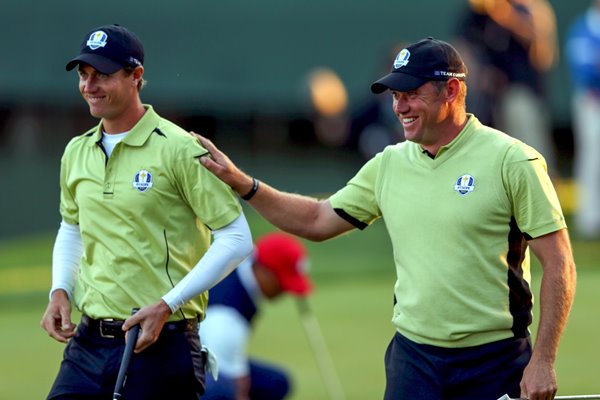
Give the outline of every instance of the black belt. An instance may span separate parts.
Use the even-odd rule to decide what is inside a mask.
[[[86,315],[82,315],[81,323],[87,327],[93,332],[97,332],[101,337],[108,338],[124,338],[126,331],[122,331],[122,326],[125,321],[123,320],[109,319],[93,319]],[[197,329],[197,321],[190,319],[164,323],[161,333],[174,332],[180,332]]]

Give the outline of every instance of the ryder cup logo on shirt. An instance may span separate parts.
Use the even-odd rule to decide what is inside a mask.
[[[474,190],[474,179],[471,175],[465,174],[458,178],[454,187],[454,190],[458,192],[459,194],[464,195],[465,195]]]
[[[104,47],[107,43],[107,35],[105,32],[101,31],[96,31],[91,34],[87,42],[86,43],[88,47],[92,50],[95,50],[101,47]]]
[[[399,69],[400,67],[405,66],[408,64],[411,52],[407,49],[403,49],[398,54],[394,62],[393,66],[395,69]]]
[[[133,187],[137,189],[138,191],[143,192],[152,187],[153,184],[152,179],[152,174],[145,170],[141,170],[135,174],[133,183]]]

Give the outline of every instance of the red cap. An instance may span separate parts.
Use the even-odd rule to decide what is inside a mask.
[[[307,275],[307,261],[306,250],[300,241],[288,235],[280,233],[271,233],[260,238],[256,244],[256,261],[274,273],[277,277],[283,290],[292,293],[303,296],[308,294],[312,289],[312,285]]]

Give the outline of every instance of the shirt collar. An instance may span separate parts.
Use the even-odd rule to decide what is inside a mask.
[[[151,105],[146,105],[145,103],[144,107],[146,111],[142,117],[130,131],[128,135],[124,138],[122,142],[128,145],[138,147],[143,145],[158,126],[161,117],[156,113]],[[88,133],[91,139],[89,146],[92,146],[102,140],[102,120],[98,125]]]
[[[470,136],[475,130],[476,126],[481,124],[478,120],[473,114],[467,113],[467,121],[465,125],[455,138],[451,142],[446,145],[441,146],[434,158],[426,149],[421,148],[421,152],[425,155],[433,159],[439,158],[442,154],[457,146],[461,141]]]

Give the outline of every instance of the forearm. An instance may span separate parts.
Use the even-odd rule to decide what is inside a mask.
[[[533,356],[536,360],[545,361],[553,364],[556,358],[559,341],[565,326],[574,299],[576,275],[574,263],[564,261],[563,265],[557,266],[545,266],[541,284],[540,295],[540,319],[534,349]]]
[[[336,235],[326,231],[320,223],[320,217],[324,204],[316,198],[297,194],[283,192],[276,189],[261,181],[258,192],[247,203],[269,222],[280,229],[289,233],[312,240],[323,240]]]
[[[212,287],[234,270],[241,261],[250,254],[253,248],[250,230],[244,215],[242,213],[237,219],[227,226],[213,232],[214,241],[205,254],[188,274],[168,293],[163,298],[164,302],[168,305],[173,313],[186,302]]]
[[[249,400],[250,398],[249,394],[250,390],[251,381],[249,375],[245,375],[245,376],[234,379],[235,389],[235,400]]]
[[[211,141],[196,134],[203,146],[208,149],[212,157],[201,157],[200,162],[221,180],[225,182],[265,218],[271,223],[284,231],[312,240],[321,241],[335,236],[354,228],[351,224],[344,220],[335,213],[328,201],[320,201],[314,198],[279,191],[263,182],[257,181],[236,167],[227,156],[217,149]]]
[[[83,245],[80,231],[78,225],[72,225],[62,221],[53,247],[52,266],[52,286],[50,292],[50,298],[54,291],[59,289],[63,289],[71,300],[76,280],[83,251]]]

